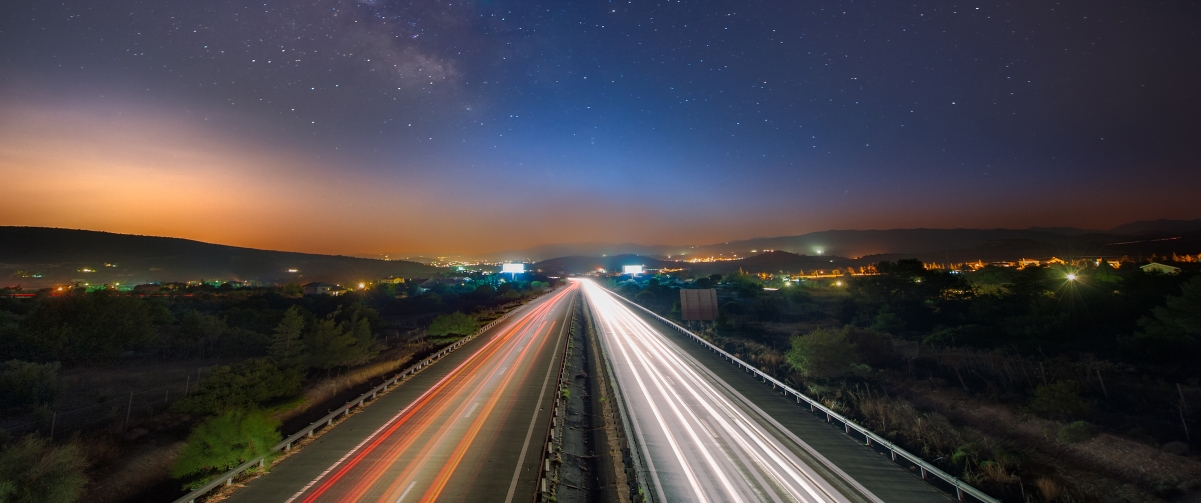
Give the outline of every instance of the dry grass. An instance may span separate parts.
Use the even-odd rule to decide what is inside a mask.
[[[1035,486],[1043,500],[1049,503],[1058,501],[1066,492],[1063,487],[1054,480],[1048,477],[1041,477],[1035,481]]]
[[[414,354],[428,348],[426,343],[409,345],[399,349],[391,351],[383,358],[359,367],[354,368],[345,373],[326,379],[321,379],[306,388],[303,393],[303,400],[298,406],[277,414],[277,418],[284,420],[304,412],[347,389],[355,387],[381,376],[390,374],[401,370],[411,359]]]
[[[993,461],[985,461],[979,465],[980,472],[984,478],[996,484],[1005,485],[1018,482],[1018,477],[1012,474],[1000,463]]]

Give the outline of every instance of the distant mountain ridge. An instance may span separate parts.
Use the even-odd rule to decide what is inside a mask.
[[[0,227],[0,285],[19,284],[30,287],[67,283],[78,280],[95,284],[158,282],[198,280],[225,280],[256,281],[268,283],[321,281],[335,283],[347,283],[373,280],[386,276],[409,277],[434,273],[433,267],[413,262],[376,260],[350,257],[255,249],[207,243],[187,239],[131,235],[94,231],[36,227],[7,227]]]
[[[1080,253],[1098,253],[1097,246],[1126,238],[1154,234],[1186,233],[1201,230],[1201,219],[1189,220],[1160,219],[1125,224],[1106,231],[1059,227],[1019,229],[930,229],[926,228],[875,230],[828,230],[793,236],[764,237],[701,245],[644,245],[633,243],[583,243],[542,245],[525,249],[483,254],[489,260],[514,260],[535,262],[563,256],[591,257],[628,254],[666,259],[679,257],[746,256],[769,250],[777,250],[806,255],[833,255],[847,257],[896,254],[920,256],[951,251],[988,247],[990,243],[1017,242],[1044,243],[1039,249],[1069,248],[1083,246]]]

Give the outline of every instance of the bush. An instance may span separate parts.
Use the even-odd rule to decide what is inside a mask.
[[[436,336],[459,335],[464,336],[472,334],[478,329],[478,321],[472,316],[457,311],[450,314],[440,315],[433,320],[427,333],[431,336]]]
[[[0,365],[0,408],[7,410],[18,407],[43,405],[52,403],[57,397],[61,390],[58,378],[59,362],[41,364],[16,360],[11,360]]]
[[[278,431],[279,422],[270,418],[262,411],[229,410],[198,425],[188,437],[186,445],[171,470],[172,477],[177,478],[199,475],[205,476],[189,485],[199,486],[207,481],[208,476],[226,471],[254,458],[269,453],[271,448],[282,439]]]
[[[1057,420],[1075,420],[1088,415],[1090,408],[1087,402],[1080,396],[1077,382],[1070,380],[1065,380],[1045,385],[1040,385],[1035,389],[1034,394],[1027,407],[1030,412],[1045,418]]]
[[[793,336],[791,340],[792,347],[786,354],[786,358],[793,368],[806,377],[832,379],[859,373],[868,370],[861,362],[857,349],[847,336],[848,329],[845,327],[840,329],[818,329],[804,335]]]
[[[1070,444],[1086,441],[1094,437],[1099,433],[1097,429],[1093,424],[1083,421],[1076,421],[1061,427],[1057,433],[1057,439],[1061,442]]]
[[[252,359],[234,367],[222,366],[200,382],[196,390],[190,395],[172,404],[172,411],[188,414],[214,414],[233,409],[241,408],[246,409],[261,405],[273,399],[300,393],[303,375],[296,369],[280,369],[264,359]]]
[[[45,440],[31,435],[10,446],[6,446],[0,454],[0,502],[10,503],[69,503],[77,500],[87,482],[84,472],[86,463],[77,445],[73,443],[62,446],[51,445]]]

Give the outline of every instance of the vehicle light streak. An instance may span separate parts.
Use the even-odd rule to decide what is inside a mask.
[[[585,295],[592,309],[616,379],[624,391],[623,398],[641,436],[639,440],[655,469],[653,474],[665,500],[808,502],[848,503],[850,499],[803,461],[799,454],[808,448],[792,441],[790,432],[779,431],[779,424],[753,407],[743,407],[747,400],[701,367],[699,363],[605,290],[588,280],[581,280]],[[871,493],[859,495],[869,500],[880,501]]]
[[[574,295],[576,288],[572,286],[558,292],[515,319],[470,356],[289,499],[306,503],[321,501],[375,501],[381,503],[396,503],[412,495],[415,488],[423,501],[435,500],[447,485],[485,424],[508,411],[504,407],[496,408],[506,390],[529,377],[531,366],[524,362],[543,352],[558,321],[546,319],[554,308]]]

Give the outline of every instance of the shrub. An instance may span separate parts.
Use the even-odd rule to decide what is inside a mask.
[[[229,410],[198,425],[189,436],[186,444],[171,470],[172,477],[177,478],[200,475],[202,479],[191,484],[197,486],[205,483],[208,476],[226,471],[254,458],[269,453],[271,448],[282,439],[278,431],[279,422],[270,418],[262,411]]]
[[[472,316],[457,311],[450,314],[440,315],[433,320],[427,333],[431,336],[436,336],[459,335],[464,336],[472,334],[478,329],[478,321]]]
[[[302,374],[296,369],[280,369],[264,359],[251,359],[235,367],[221,366],[200,382],[195,392],[171,405],[173,411],[188,414],[214,414],[232,409],[256,407],[276,398],[293,395],[301,391]]]
[[[0,365],[0,407],[9,410],[15,407],[34,406],[52,403],[57,397],[61,390],[58,378],[59,362],[41,364],[17,360],[11,360]]]
[[[1086,441],[1094,437],[1099,433],[1097,429],[1093,424],[1083,421],[1075,421],[1059,429],[1057,433],[1057,439],[1061,442],[1070,444]]]
[[[73,443],[62,446],[51,445],[44,439],[30,435],[0,451],[0,501],[16,503],[69,503],[77,500],[87,482],[84,472],[87,464],[77,445]]]
[[[1045,385],[1040,385],[1035,389],[1034,394],[1027,407],[1029,411],[1044,418],[1060,420],[1074,420],[1085,416],[1091,411],[1088,403],[1080,396],[1077,382],[1070,380],[1065,380]]]
[[[831,379],[848,376],[865,370],[854,344],[848,340],[846,327],[839,329],[818,329],[804,335],[793,336],[791,341],[792,347],[786,354],[786,358],[793,368],[806,377]]]

